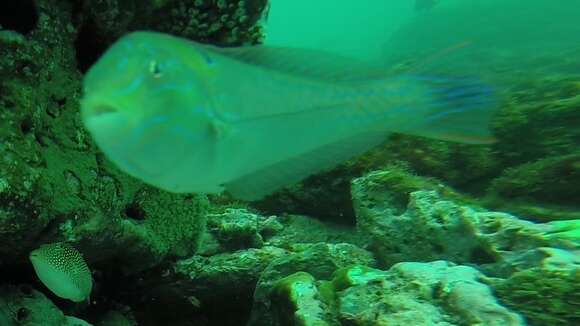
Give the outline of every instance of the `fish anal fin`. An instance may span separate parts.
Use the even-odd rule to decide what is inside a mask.
[[[327,145],[307,153],[271,165],[265,168],[243,176],[225,185],[226,190],[236,198],[244,200],[257,200],[286,186],[291,185],[311,175],[333,167],[351,158],[361,154],[383,142],[387,136],[385,132],[375,132],[362,134]]]

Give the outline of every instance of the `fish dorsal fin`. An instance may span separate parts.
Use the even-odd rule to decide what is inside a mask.
[[[226,190],[237,199],[246,200],[257,200],[282,188],[294,184],[311,175],[333,167],[351,158],[361,154],[385,141],[387,134],[383,132],[373,132],[359,135],[330,144],[304,154],[276,163],[257,171],[243,176],[225,185]]]
[[[289,74],[297,75],[326,81],[339,82],[364,81],[385,79],[388,75],[384,68],[368,63],[340,55],[319,50],[257,45],[255,46],[247,46],[235,48],[221,48],[213,46],[207,46],[207,48],[220,54],[245,63],[262,67]]]

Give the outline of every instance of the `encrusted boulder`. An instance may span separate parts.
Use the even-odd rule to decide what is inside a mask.
[[[565,225],[533,223],[505,213],[487,211],[457,197],[452,199],[435,190],[423,190],[402,194],[390,188],[390,171],[376,171],[353,181],[352,191],[359,231],[368,237],[371,248],[381,263],[386,266],[405,261],[430,261],[443,259],[462,264],[476,264],[491,275],[506,276],[517,270],[529,268],[537,264],[537,252],[539,247],[550,247],[572,250],[580,245],[578,238],[570,238],[571,232],[559,232],[558,229],[569,228],[577,224],[572,221]]]

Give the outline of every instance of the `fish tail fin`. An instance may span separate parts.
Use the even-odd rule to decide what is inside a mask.
[[[419,120],[416,128],[408,133],[436,139],[466,143],[479,144],[486,144],[493,143],[495,139],[490,129],[490,123],[499,106],[495,94],[494,88],[478,79],[467,77],[452,77],[428,75],[410,76],[414,83],[417,83],[422,91],[418,111],[421,112],[418,118]]]
[[[477,144],[486,144],[493,143],[495,139],[490,129],[491,121],[499,109],[497,90],[494,86],[495,82],[484,81],[485,72],[477,63],[478,56],[477,49],[472,41],[463,41],[441,50],[410,66],[408,70],[400,75],[408,89],[414,90],[410,98],[412,103],[414,119],[418,119],[411,129],[403,132],[436,139]]]

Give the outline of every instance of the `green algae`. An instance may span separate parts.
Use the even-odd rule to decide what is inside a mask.
[[[505,305],[521,313],[527,318],[531,325],[538,325],[570,326],[580,324],[580,311],[578,307],[580,303],[580,270],[576,268],[571,270],[551,270],[535,268],[516,273],[506,280],[498,283],[495,288],[496,292]]]
[[[384,271],[378,270],[367,266],[359,265],[355,265],[344,268],[338,270],[333,274],[331,283],[334,291],[342,291],[350,287],[360,285],[366,284],[381,278],[384,277],[385,273]]]
[[[332,312],[329,308],[323,301],[319,299],[320,295],[316,279],[311,275],[305,272],[298,272],[277,281],[274,285],[271,291],[272,301],[275,302],[281,323],[281,325],[314,326],[335,326],[340,324],[332,317]]]
[[[88,13],[88,17],[96,28],[95,32],[102,38],[109,42],[128,32],[139,29],[151,29],[185,37],[203,42],[225,45],[239,45],[245,43],[259,43],[263,37],[262,27],[259,23],[267,3],[265,0],[216,1],[202,0],[189,1],[173,0],[149,0],[145,1],[129,0],[110,0],[108,1],[88,1],[84,3],[84,10]]]
[[[143,213],[143,225],[148,235],[147,240],[154,251],[162,255],[172,254],[178,256],[185,256],[193,253],[197,250],[202,233],[205,231],[206,213],[209,206],[209,202],[205,196],[201,195],[192,196],[182,195],[177,195],[161,192],[155,189],[143,189],[136,197],[133,204],[138,205]]]
[[[546,232],[545,237],[549,239],[557,240],[566,240],[575,243],[580,247],[580,219],[576,219],[574,220],[570,220],[554,221],[547,223],[550,229]]]
[[[580,184],[580,153],[574,154],[545,158],[518,166],[507,170],[499,177],[493,181],[488,191],[491,194],[507,199],[519,199],[534,202],[559,204],[574,203],[580,196],[580,189],[577,184]]]
[[[1,210],[5,218],[0,222],[4,231],[2,247],[7,257],[21,254],[34,247],[32,243],[56,217],[51,209],[53,202],[67,198],[49,195],[44,191],[48,186],[47,181],[55,182],[47,178],[47,162],[43,154],[47,148],[64,147],[75,148],[77,131],[81,129],[80,124],[75,124],[74,102],[66,100],[76,95],[80,88],[80,74],[74,70],[74,50],[72,44],[75,30],[68,27],[67,22],[71,18],[69,5],[58,2],[44,9],[44,14],[24,40],[13,42],[14,37],[0,39],[0,137],[2,141],[0,148],[0,154],[3,159],[0,163],[0,178],[3,185],[0,195],[0,199],[4,204]],[[59,166],[60,176],[62,181],[64,169]]]
[[[545,158],[508,169],[491,183],[486,196],[482,201],[486,206],[507,211],[532,220],[541,221],[574,219],[580,217],[580,206],[577,200],[580,196],[580,157],[580,153]]]

